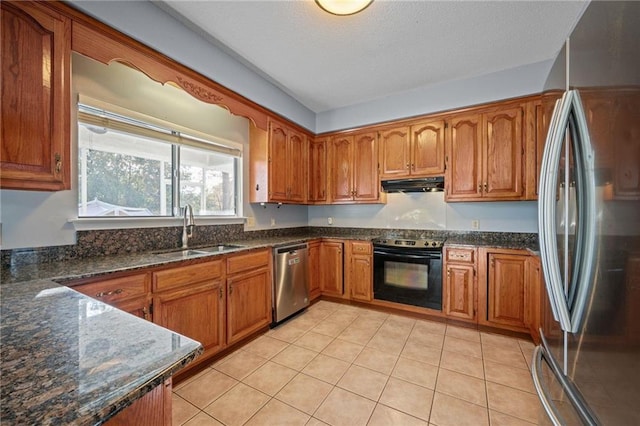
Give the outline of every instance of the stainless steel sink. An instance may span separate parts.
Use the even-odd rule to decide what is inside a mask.
[[[188,258],[216,253],[228,252],[229,251],[243,248],[246,246],[236,245],[232,245],[228,244],[226,245],[220,245],[214,246],[195,249],[183,249],[172,251],[166,252],[156,253],[157,256],[168,259],[173,259]]]
[[[201,250],[187,249],[183,250],[161,253],[157,254],[159,257],[172,259],[181,258],[187,258],[195,256],[204,255],[210,254],[210,252]]]
[[[222,252],[238,249],[240,249],[246,247],[241,245],[223,244],[225,245],[220,245],[209,247],[201,248],[197,250],[209,253]]]

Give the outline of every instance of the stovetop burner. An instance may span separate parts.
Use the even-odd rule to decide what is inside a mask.
[[[424,248],[435,249],[442,248],[444,243],[444,239],[409,239],[395,238],[391,237],[389,238],[379,238],[373,240],[373,244],[380,246],[394,247],[398,247],[400,248],[404,247],[409,248]]]

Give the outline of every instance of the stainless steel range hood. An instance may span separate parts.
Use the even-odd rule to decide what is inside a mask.
[[[388,193],[397,192],[437,192],[444,191],[444,176],[439,176],[437,177],[431,177],[410,179],[406,179],[384,180],[381,182],[383,191]]]

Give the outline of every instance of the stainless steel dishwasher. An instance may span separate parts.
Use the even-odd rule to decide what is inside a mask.
[[[303,309],[309,305],[308,272],[308,247],[306,243],[302,243],[283,247],[274,248],[274,265],[273,306],[274,310],[273,319],[274,323],[278,323]]]

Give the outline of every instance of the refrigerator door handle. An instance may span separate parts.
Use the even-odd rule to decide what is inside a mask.
[[[541,171],[538,208],[541,258],[547,290],[555,319],[559,322],[562,330],[573,333],[578,331],[582,323],[591,287],[596,240],[596,205],[593,151],[591,145],[585,116],[579,94],[575,89],[566,92],[554,110],[554,117],[545,146]],[[578,198],[578,212],[579,222],[576,237],[578,249],[574,258],[575,269],[572,273],[571,295],[566,293],[560,267],[557,244],[556,203],[556,192],[558,185],[558,167],[560,163],[561,153],[567,130],[571,130],[571,140],[574,150],[574,157],[577,173],[576,193]]]
[[[579,187],[576,185],[576,192],[581,191],[581,200],[578,215],[580,219],[578,240],[581,248],[577,261],[576,282],[576,295],[574,305],[571,311],[571,327],[570,332],[574,333],[578,331],[582,324],[587,303],[592,289],[594,260],[596,250],[597,228],[596,219],[597,215],[596,202],[596,192],[593,149],[591,145],[587,123],[580,96],[577,90],[572,90],[573,94],[572,101],[573,116],[575,123],[575,134],[574,139],[576,146],[576,162],[580,162]]]
[[[547,290],[554,317],[560,324],[563,330],[571,330],[571,319],[565,296],[562,277],[561,277],[556,234],[556,191],[558,183],[558,168],[562,148],[568,126],[573,94],[571,91],[566,91],[555,106],[551,124],[545,144],[541,168],[540,179],[538,212],[539,222],[539,232],[541,260]]]
[[[533,382],[542,405],[554,426],[563,426],[564,424],[553,403],[542,376],[542,363],[544,352],[544,348],[541,346],[537,346],[534,351],[531,367],[532,376]]]

